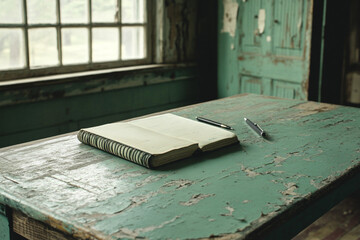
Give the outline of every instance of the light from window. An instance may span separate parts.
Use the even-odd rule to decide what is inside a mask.
[[[120,62],[145,59],[147,55],[147,42],[146,38],[147,34],[146,0],[16,0],[0,0],[0,71],[19,69],[35,69],[51,67],[59,67],[71,65],[80,65],[107,62]]]

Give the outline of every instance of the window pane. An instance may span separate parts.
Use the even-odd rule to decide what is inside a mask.
[[[21,68],[25,67],[24,42],[23,31],[20,29],[0,29],[0,70],[4,70],[11,69]]]
[[[145,9],[146,3],[145,5],[145,0],[122,0],[121,6],[122,10],[121,12],[122,20],[123,23],[144,23],[145,21]]]
[[[145,49],[144,27],[123,27],[121,36],[122,38],[122,58],[123,60],[136,59],[140,59],[145,57],[146,47]]]
[[[105,0],[107,1],[101,0],[93,0],[92,3],[92,22],[118,22],[117,5],[117,0]]]
[[[88,21],[88,0],[61,0],[60,2],[61,18],[61,23],[87,23]]]
[[[92,36],[93,38],[92,43],[93,47],[92,45],[93,62],[107,61],[111,61],[118,60],[119,58],[119,33],[118,28],[93,28],[92,31]]]
[[[29,37],[29,47],[30,67],[32,68],[50,66],[58,65],[58,53],[56,33],[56,28],[36,28],[34,29],[29,29],[28,35]]]
[[[0,0],[0,23],[23,23],[22,10],[22,0]]]
[[[56,15],[57,17],[56,10],[56,1],[54,0],[27,0],[27,12],[28,22],[29,24],[48,23],[56,23]]]
[[[88,40],[88,30],[85,28],[63,28],[62,31],[62,51],[63,63],[64,65],[69,64],[83,63],[87,63],[89,59]]]

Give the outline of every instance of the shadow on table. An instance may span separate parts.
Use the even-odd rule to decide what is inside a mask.
[[[221,161],[221,158],[226,156],[226,155],[235,153],[241,151],[243,151],[243,147],[239,144],[235,144],[223,148],[208,152],[204,152],[198,151],[192,156],[188,158],[179,160],[159,167],[153,170],[164,171],[169,171],[176,170],[187,167],[191,165],[196,165],[201,164],[205,162],[212,161]]]

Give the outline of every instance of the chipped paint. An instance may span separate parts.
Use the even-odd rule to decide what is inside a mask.
[[[186,206],[190,206],[196,204],[200,201],[206,198],[214,196],[216,194],[197,194],[193,195],[188,201],[182,201],[181,200],[180,205]]]
[[[296,116],[301,116],[301,117],[310,115],[315,114],[321,112],[329,111],[334,109],[337,108],[337,105],[328,104],[324,103],[312,102],[305,102],[307,103],[302,103],[293,107],[296,109],[303,110],[305,111],[298,112],[300,113]]]
[[[285,186],[287,189],[285,191],[281,191],[282,194],[285,195],[289,195],[296,196],[299,194],[294,191],[299,187],[295,184],[297,183],[289,182],[291,183],[286,183]]]
[[[282,157],[280,156],[276,156],[274,159],[274,163],[277,164],[279,164],[286,160],[287,158]]]
[[[147,232],[153,231],[157,229],[160,229],[171,223],[175,222],[181,216],[175,216],[175,217],[169,220],[163,222],[159,225],[152,225],[147,227],[141,228],[136,229],[135,231],[127,228],[123,228],[118,231],[115,233],[114,234],[115,237],[122,238],[128,238],[135,239]]]
[[[243,165],[241,165],[241,170],[245,172],[247,176],[252,177],[254,177],[260,175],[260,173],[258,173],[248,168],[247,168]]]
[[[234,208],[230,206],[226,206],[225,209],[228,210],[228,213],[224,213],[220,215],[222,216],[232,216],[234,211],[236,210]]]
[[[177,190],[187,187],[191,186],[194,182],[190,180],[182,179],[178,179],[180,180],[173,180],[163,185],[163,187],[167,187],[176,186],[176,188]]]
[[[259,9],[258,18],[257,16],[258,20],[258,27],[257,31],[258,30],[257,34],[261,34],[260,35],[264,33],[265,29],[265,25],[266,15],[265,9]]]
[[[311,32],[313,0],[289,1],[278,0],[276,1],[237,1],[238,5],[237,23],[234,33],[227,29],[228,34],[220,34],[225,30],[220,28],[218,50],[219,54],[218,67],[219,77],[218,90],[220,98],[240,93],[251,93],[268,95],[286,98],[306,100],[308,96],[308,90],[310,67]],[[227,5],[233,1],[219,1],[221,10],[218,22],[220,26],[230,24],[226,17]],[[247,78],[259,78],[260,83],[247,82]],[[234,42],[236,53],[230,48]]]
[[[32,218],[46,223],[61,232],[83,239],[113,239],[122,238],[171,239],[234,238],[243,239],[247,238],[258,239],[257,235],[279,223],[295,221],[293,217],[303,212],[305,206],[313,212],[320,214],[323,210],[315,205],[318,198],[331,194],[340,186],[342,190],[358,188],[358,184],[349,183],[351,176],[357,176],[360,171],[359,125],[360,111],[356,108],[308,103],[296,100],[281,100],[276,98],[247,94],[240,97],[234,97],[178,109],[175,113],[192,119],[199,114],[214,119],[222,119],[235,128],[241,144],[185,159],[154,170],[149,170],[79,143],[74,133],[32,143],[5,148],[0,151],[0,203],[21,211]],[[269,133],[270,139],[259,138],[241,120],[244,115],[255,120]],[[288,229],[292,229],[299,222],[294,222]],[[343,197],[344,193],[330,196]]]
[[[236,27],[237,22],[238,8],[239,6],[236,0],[223,0],[224,11],[223,18],[223,27],[221,31],[223,33],[229,33],[229,34],[231,37],[235,37]]]

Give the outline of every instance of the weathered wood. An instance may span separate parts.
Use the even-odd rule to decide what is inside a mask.
[[[324,240],[328,239],[335,240],[345,239],[343,240],[359,239],[360,233],[360,191],[358,193],[344,200],[333,208],[327,213],[297,235],[293,240],[301,240],[312,239]]]
[[[13,231],[29,240],[69,240],[74,239],[70,236],[67,236],[52,228],[45,224],[30,218],[18,211],[13,211],[12,215],[13,225]]]
[[[80,143],[73,134],[6,148],[0,151],[0,202],[24,213],[31,218],[44,223],[64,233],[80,239],[117,239],[121,238],[178,239],[191,239],[212,237],[245,239],[251,236],[256,239],[271,235],[275,230],[284,239],[294,235],[298,225],[308,224],[334,204],[359,187],[360,169],[360,110],[355,108],[295,100],[287,100],[255,95],[244,95],[191,106],[176,110],[176,114],[193,119],[198,115],[231,125],[240,140],[240,144],[179,161],[155,170],[150,170]],[[245,116],[262,126],[269,135],[268,139],[261,138],[243,122]],[[308,213],[305,218],[301,213]]]
[[[198,52],[195,44],[198,39],[199,31],[198,25],[201,20],[203,21],[208,19],[198,19],[198,8],[200,8],[199,1],[173,0],[164,0],[164,7],[163,12],[164,16],[162,26],[161,24],[162,29],[157,32],[164,35],[160,36],[164,41],[160,42],[162,49],[160,53],[163,62],[168,63],[172,63],[194,61]]]
[[[287,1],[280,0],[266,1],[219,0],[219,14],[218,18],[219,26],[219,38],[218,51],[219,55],[218,66],[218,92],[220,97],[230,96],[239,93],[253,93],[295,99],[307,99],[308,91],[310,67],[310,54],[313,4],[313,0]]]

